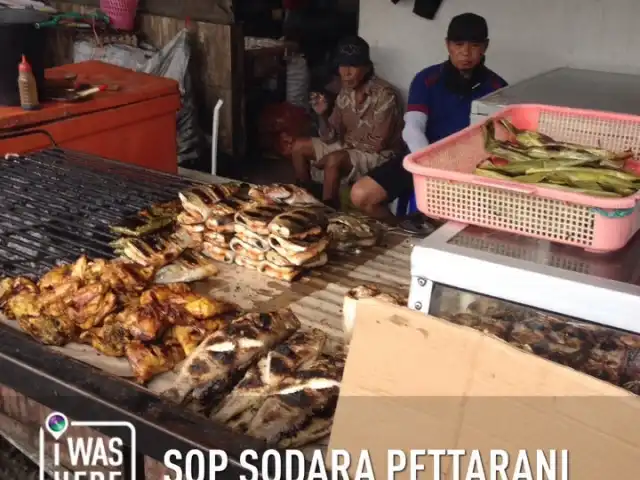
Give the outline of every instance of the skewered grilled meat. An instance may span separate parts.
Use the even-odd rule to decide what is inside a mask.
[[[270,444],[286,445],[291,447],[303,445],[327,435],[331,426],[332,416],[337,401],[345,360],[343,356],[330,356],[324,355],[315,361],[299,369],[290,377],[283,381],[278,393],[264,402],[250,423],[247,431],[248,435],[264,440]],[[318,416],[325,419],[324,428],[319,428],[318,424],[312,424],[311,419]]]
[[[179,258],[170,264],[160,269],[155,276],[155,283],[160,284],[182,282],[193,282],[211,277],[217,275],[219,271],[212,261],[200,253],[192,250],[185,250]]]
[[[304,264],[310,260],[319,256],[327,247],[329,243],[329,239],[325,237],[308,237],[298,240],[286,240],[272,234],[269,238],[269,242],[272,248],[280,255],[288,260],[291,264],[299,266]]]
[[[283,341],[295,332],[300,326],[300,322],[290,310],[286,309],[270,313],[250,313],[234,319],[224,328],[209,335],[185,361],[172,388],[164,392],[164,396],[180,403],[188,399],[194,400],[199,408],[206,408],[215,399],[228,390],[234,377],[245,373],[246,369],[275,345]]]
[[[169,217],[175,219],[182,211],[182,205],[179,199],[175,199],[166,202],[153,204],[148,208],[141,211],[140,215],[151,218],[164,217]]]
[[[243,231],[249,231],[263,236],[269,234],[269,230],[268,226],[275,217],[283,213],[285,210],[282,206],[274,205],[258,205],[256,206],[250,207],[236,213],[235,218],[236,228],[236,232]]]
[[[231,250],[227,248],[217,246],[212,244],[208,242],[204,242],[202,246],[204,254],[214,260],[225,263],[229,264],[233,264],[235,259],[235,253]]]
[[[286,239],[291,239],[295,238],[302,239],[309,236],[319,235],[326,230],[328,223],[327,217],[321,209],[315,208],[297,208],[283,213],[275,217],[270,223],[268,228],[270,233],[276,236]]]
[[[136,381],[141,384],[148,382],[153,376],[169,371],[185,358],[182,348],[177,344],[155,345],[146,345],[139,341],[134,340],[126,346],[126,355],[135,377]]]
[[[123,318],[122,314],[112,315],[105,318],[103,325],[99,327],[96,327],[81,333],[79,339],[82,342],[90,345],[99,352],[107,356],[114,357],[124,357],[126,352],[126,346],[131,342],[131,335],[123,322]]]
[[[369,247],[375,245],[377,240],[377,235],[374,229],[363,219],[350,215],[340,214],[329,219],[327,230],[331,240],[330,245],[330,249],[338,251],[348,251],[354,248],[361,247]]]
[[[254,366],[249,369],[243,378],[228,396],[221,403],[213,416],[216,420],[227,422],[242,414],[242,418],[237,420],[235,424],[243,423],[247,425],[268,395],[276,391],[284,379],[291,375],[304,363],[317,359],[323,350],[326,340],[326,335],[317,329],[310,332],[296,332],[285,342],[278,345],[264,357]]]

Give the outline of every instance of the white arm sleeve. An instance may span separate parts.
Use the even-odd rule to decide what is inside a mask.
[[[426,137],[427,115],[422,112],[412,111],[406,113],[404,116],[405,126],[402,133],[402,137],[411,152],[413,153],[426,147],[429,143]]]

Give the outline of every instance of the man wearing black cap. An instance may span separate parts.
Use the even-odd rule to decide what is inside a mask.
[[[293,144],[292,159],[297,181],[300,185],[313,189],[312,180],[323,184],[322,199],[331,206],[339,207],[340,184],[352,184],[389,159],[399,154],[403,148],[402,131],[403,124],[399,97],[391,85],[375,75],[369,53],[369,45],[361,37],[351,37],[339,42],[336,60],[341,80],[341,89],[336,99],[333,110],[329,116],[327,99],[319,93],[311,96],[313,110],[319,116],[320,138],[300,138]]]
[[[485,55],[489,43],[487,23],[483,17],[472,13],[464,13],[453,18],[448,29],[446,42],[449,58],[446,62],[428,67],[417,74],[410,86],[407,112],[404,117],[405,124],[402,136],[409,150],[415,152],[469,126],[472,101],[480,98],[507,85],[503,79],[484,65]],[[368,214],[381,219],[394,220],[386,204],[397,198],[411,193],[413,186],[412,175],[403,168],[401,155],[374,170],[354,185],[351,193],[352,203]]]

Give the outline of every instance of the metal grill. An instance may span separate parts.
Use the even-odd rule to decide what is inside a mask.
[[[177,176],[156,172],[139,167],[63,149],[50,149],[23,156],[0,158],[0,275],[38,276],[59,263],[74,261],[81,253],[93,257],[113,258],[113,253],[108,243],[117,238],[109,231],[109,225],[153,203],[174,199],[178,191],[195,183]]]

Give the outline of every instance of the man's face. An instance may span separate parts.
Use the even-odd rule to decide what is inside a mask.
[[[487,49],[488,43],[486,42],[469,42],[447,41],[446,43],[450,59],[454,66],[462,72],[471,70],[480,64],[481,60]]]
[[[356,67],[352,66],[339,66],[339,73],[343,87],[349,89],[354,89],[361,85],[363,81],[369,70],[369,66],[360,66]]]

